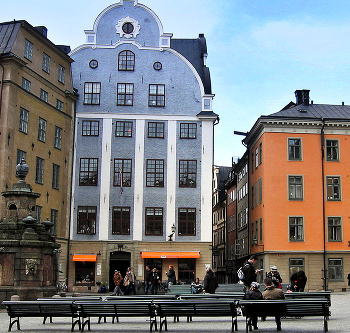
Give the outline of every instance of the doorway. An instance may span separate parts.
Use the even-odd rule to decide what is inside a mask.
[[[130,252],[120,251],[110,252],[110,259],[109,280],[109,292],[113,292],[113,291],[115,287],[113,280],[114,272],[116,270],[120,271],[121,274],[124,279],[128,267],[130,267],[131,258],[131,254]],[[123,289],[123,286],[120,287]]]

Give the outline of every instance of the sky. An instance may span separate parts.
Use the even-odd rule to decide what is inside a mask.
[[[241,157],[246,150],[241,141],[244,137],[234,134],[234,131],[248,132],[260,116],[277,112],[291,101],[295,101],[295,89],[310,89],[310,99],[316,104],[350,104],[350,0],[157,0],[140,0],[138,1],[153,10],[162,22],[164,33],[173,33],[173,38],[197,38],[200,33],[204,33],[207,41],[208,54],[207,65],[210,69],[214,98],[212,110],[220,116],[220,122],[215,127],[215,165],[224,166],[231,166],[232,160]],[[24,19],[34,26],[46,26],[48,30],[48,38],[56,45],[70,45],[72,50],[85,42],[84,30],[91,30],[96,17],[107,7],[116,2],[105,0],[94,1],[88,0],[61,1],[25,0],[3,1],[0,7],[0,22]]]

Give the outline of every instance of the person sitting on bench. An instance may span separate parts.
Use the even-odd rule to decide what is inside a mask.
[[[282,289],[276,288],[272,280],[273,279],[267,278],[264,281],[264,282],[266,289],[262,294],[264,299],[268,300],[281,299],[285,299],[284,293],[283,293]],[[276,316],[275,319],[278,331],[281,331],[281,320],[280,316]]]

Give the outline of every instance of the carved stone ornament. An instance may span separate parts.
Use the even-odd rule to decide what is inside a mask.
[[[37,267],[37,263],[35,259],[26,259],[26,275],[34,275],[36,273]]]
[[[120,35],[120,37],[130,38],[134,38],[139,34],[140,30],[140,26],[139,22],[132,18],[128,16],[118,21],[118,23],[116,26],[116,33]]]

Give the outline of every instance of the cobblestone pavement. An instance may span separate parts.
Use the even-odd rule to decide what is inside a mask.
[[[193,322],[187,323],[185,318],[180,318],[180,322],[174,323],[172,319],[168,321],[168,333],[192,333],[196,332],[201,333],[214,332],[219,333],[230,332],[231,324],[229,318],[214,318],[210,320],[206,320],[202,318],[193,318]],[[331,299],[332,303],[331,310],[331,316],[328,324],[330,333],[350,333],[350,313],[349,309],[350,299],[350,293],[344,292],[342,293],[332,293]],[[145,332],[149,332],[149,322],[144,318],[121,318],[119,323],[112,324],[110,319],[105,323],[98,324],[96,318],[92,318],[91,333],[108,332],[136,333]],[[53,318],[53,323],[43,325],[41,318],[20,318],[21,331],[17,331],[15,325],[12,330],[14,332],[30,333],[45,332],[53,333],[70,332],[71,326],[70,319]],[[323,319],[320,317],[307,317],[298,319],[290,318],[282,319],[282,332],[299,332],[306,333],[323,332]],[[258,324],[259,330],[253,332],[276,332],[276,326],[273,318],[268,318],[263,322],[259,320]],[[9,318],[5,310],[0,310],[0,333],[8,332]],[[245,319],[241,315],[238,319],[238,331],[245,332]],[[80,332],[76,327],[75,331]]]

